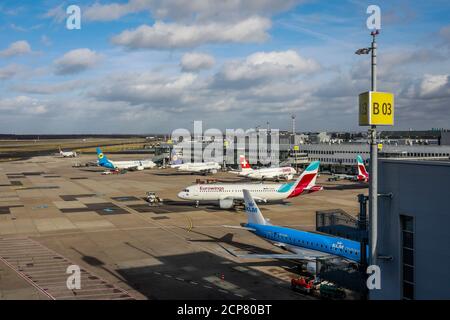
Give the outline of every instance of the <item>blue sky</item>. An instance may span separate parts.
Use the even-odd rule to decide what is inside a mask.
[[[178,127],[191,128],[193,120],[204,120],[204,127],[229,128],[246,128],[270,122],[272,127],[288,129],[291,114],[296,114],[299,131],[366,130],[357,126],[357,95],[369,88],[369,56],[355,56],[354,50],[369,45],[370,39],[365,23],[367,5],[375,4],[381,7],[382,27],[379,42],[379,90],[395,92],[397,109],[395,129],[447,127],[450,119],[449,51],[450,47],[450,4],[445,0],[423,1],[385,1],[243,0],[221,1],[185,0],[57,1],[6,1],[0,3],[0,133],[134,133],[169,132]],[[66,9],[71,3],[81,7],[81,30],[66,30]]]

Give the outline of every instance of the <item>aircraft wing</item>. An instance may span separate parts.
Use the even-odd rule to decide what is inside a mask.
[[[240,254],[232,253],[237,257],[243,258],[266,259],[285,259],[304,260],[308,260],[313,261],[317,259],[328,259],[338,257],[331,254],[324,253],[319,251],[300,248],[295,248],[295,253],[289,254]]]
[[[211,173],[219,171],[217,170],[219,169],[211,168],[204,168],[206,169],[202,169],[198,170],[198,172],[203,173]]]
[[[220,198],[224,200],[231,200],[244,201],[244,197],[242,196],[224,196]],[[267,199],[266,198],[256,197],[254,195],[253,199],[257,202],[262,202],[267,203]]]

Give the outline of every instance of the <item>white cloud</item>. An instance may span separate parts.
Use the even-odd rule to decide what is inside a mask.
[[[197,46],[208,43],[225,43],[232,42],[236,43],[257,42],[264,42],[268,37],[267,30],[271,27],[271,23],[269,19],[257,16],[253,16],[235,23],[214,22],[186,25],[188,24],[168,23],[158,21],[152,26],[142,25],[136,29],[124,31],[112,38],[113,44],[124,46],[130,49],[139,49],[143,48],[154,49],[163,49],[188,48]]]
[[[448,25],[440,29],[439,34],[442,38],[444,38],[449,44],[450,42],[450,25]]]
[[[140,2],[147,2],[145,1],[130,1],[129,3],[121,4],[117,3],[105,4],[101,4],[97,2],[92,5],[88,7],[84,10],[83,15],[87,20],[94,21],[109,21],[116,20],[128,14],[137,12],[141,10],[137,3]]]
[[[55,61],[55,70],[56,74],[62,75],[69,74],[78,73],[95,66],[102,60],[102,56],[94,51],[86,48],[82,48],[80,49],[76,49],[68,52],[63,56]]]
[[[238,20],[251,15],[272,15],[290,8],[303,1],[297,0],[234,0],[230,1],[216,0],[176,0],[164,1],[142,0],[129,0],[129,2],[104,4],[96,3],[88,7],[83,11],[83,15],[87,20],[96,21],[109,21],[116,20],[126,15],[146,11],[150,13],[156,19],[168,19],[176,21],[187,21],[194,18],[198,21],[216,20]]]
[[[447,85],[448,81],[448,75],[434,75],[426,74],[428,75],[424,75],[424,77],[420,85],[420,96],[428,96],[432,94],[437,92],[442,89]]]
[[[320,69],[320,64],[313,59],[305,58],[301,56],[294,50],[288,50],[286,51],[260,52],[252,54],[242,61],[233,61],[225,64],[218,76],[217,81],[234,82],[246,82],[257,83],[261,81],[283,81],[284,78],[295,77],[302,74],[315,72]]]
[[[45,18],[49,18],[58,23],[60,23],[66,19],[67,17],[67,15],[65,11],[64,4],[61,4],[56,7],[50,9],[42,16]]]
[[[194,71],[198,71],[204,69],[208,69],[212,67],[214,65],[215,61],[214,57],[210,55],[202,53],[193,52],[191,53],[187,53],[183,55],[180,65],[181,65],[183,71],[189,72]]]
[[[88,81],[82,80],[72,80],[72,81],[52,83],[22,83],[12,86],[12,90],[22,93],[28,94],[51,95],[55,95],[61,93],[72,93],[77,90],[84,90],[87,86],[92,84]]]
[[[0,52],[0,57],[10,57],[19,55],[28,54],[32,52],[31,47],[27,41],[22,40],[13,43],[7,48],[1,51]]]
[[[0,111],[7,111],[11,113],[24,114],[30,114],[34,115],[43,114],[47,112],[47,107],[41,102],[35,99],[31,98],[27,96],[16,96],[18,97],[1,99],[0,102]]]
[[[23,70],[23,67],[19,65],[14,64],[10,64],[2,68],[0,68],[0,79],[3,80],[11,79]]]
[[[162,108],[174,110],[178,107],[182,106],[189,101],[189,95],[194,86],[197,76],[191,73],[186,73],[173,77],[151,73],[134,73],[120,76],[110,77],[106,81],[101,81],[102,85],[91,92],[90,95],[101,101],[106,101],[127,102],[133,105],[145,105],[154,108]]]

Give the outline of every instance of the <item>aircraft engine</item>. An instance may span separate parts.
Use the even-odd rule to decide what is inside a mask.
[[[215,169],[211,170],[212,175],[213,174],[216,174],[218,172],[216,171],[218,170]]]
[[[231,199],[222,199],[220,200],[219,201],[219,205],[221,209],[229,209],[233,207],[234,205],[234,201]]]
[[[140,171],[144,170],[144,166],[137,166],[137,170]]]

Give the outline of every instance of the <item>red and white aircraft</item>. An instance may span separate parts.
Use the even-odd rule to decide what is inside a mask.
[[[289,180],[293,179],[294,175],[297,173],[295,169],[291,167],[275,167],[256,169],[252,169],[250,165],[243,154],[240,157],[240,171],[234,171],[233,173],[253,179],[261,180],[268,179],[284,179]]]

